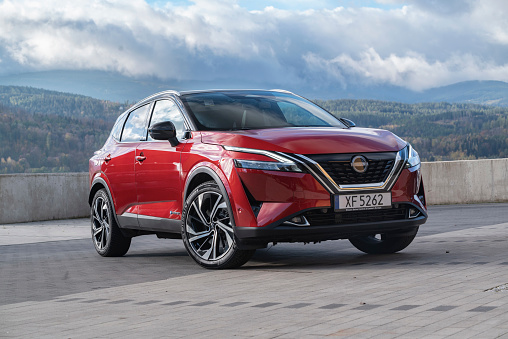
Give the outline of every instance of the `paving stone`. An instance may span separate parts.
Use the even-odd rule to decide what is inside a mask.
[[[297,309],[305,307],[312,305],[311,303],[296,303],[298,304],[294,304],[286,306],[284,307],[287,308]]]
[[[367,305],[364,305],[353,308],[353,310],[371,310],[381,306],[383,305],[371,305],[365,304]]]
[[[108,304],[120,304],[124,303],[133,302],[133,300],[131,299],[120,299],[122,300],[117,300],[108,302]]]
[[[329,304],[321,307],[319,308],[321,309],[334,309],[339,308],[347,305],[343,304]]]
[[[161,303],[161,301],[159,300],[146,300],[148,301],[143,301],[135,303],[135,305],[147,305],[157,303]]]
[[[109,300],[107,299],[101,298],[103,299],[98,299],[86,300],[80,301],[83,303],[93,303],[105,301]]]
[[[211,305],[217,303],[216,301],[207,301],[203,302],[192,304],[189,306],[206,306]]]
[[[451,310],[457,307],[458,306],[437,306],[437,307],[427,310],[430,311],[436,311],[443,312]]]
[[[413,309],[418,307],[421,305],[403,305],[390,309],[392,310],[401,311],[405,311]]]
[[[471,312],[487,312],[496,309],[496,307],[494,306],[481,306],[474,308],[468,311]]]
[[[174,302],[170,302],[162,304],[163,305],[167,306],[182,305],[180,304],[188,303],[188,301],[172,301]]]
[[[254,305],[251,307],[264,308],[271,307],[276,305],[280,305],[280,303],[268,302],[266,303],[265,303]]]
[[[228,307],[232,307],[241,306],[247,304],[249,304],[249,302],[235,302],[231,303],[223,305],[222,306]]]
[[[81,300],[84,298],[69,298],[71,299],[67,299],[55,300],[58,302],[70,302],[74,301]]]

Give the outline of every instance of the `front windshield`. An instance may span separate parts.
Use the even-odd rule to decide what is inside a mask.
[[[259,91],[226,91],[222,92],[209,92],[185,94],[180,97],[184,105],[195,122],[199,130],[235,130],[258,129],[289,127],[335,127],[346,128],[339,120],[323,109],[304,99],[291,94],[277,92]]]

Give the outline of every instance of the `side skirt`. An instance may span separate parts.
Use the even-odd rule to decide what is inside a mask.
[[[157,233],[157,232],[164,233],[181,233],[181,220],[148,216],[143,215],[139,215],[131,213],[125,213],[121,215],[117,215],[117,219],[119,223],[120,228],[127,229],[133,229],[152,232]]]

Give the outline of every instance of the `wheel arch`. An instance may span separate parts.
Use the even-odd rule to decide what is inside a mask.
[[[233,210],[233,206],[230,195],[227,189],[225,184],[217,172],[213,169],[207,166],[200,166],[192,171],[188,177],[185,184],[184,188],[183,203],[185,206],[185,201],[189,195],[196,187],[205,182],[210,181],[215,181],[222,193],[224,197],[228,199],[230,209],[231,219],[234,227],[236,225],[235,218],[235,214]]]
[[[103,188],[106,189],[108,195],[112,203],[113,203],[113,201],[111,193],[109,189],[109,186],[104,178],[98,176],[97,175],[92,182],[89,194],[88,201],[89,205],[91,206],[94,197],[97,191],[98,191]]]
[[[117,224],[121,229],[121,225],[117,217],[115,205],[113,197],[111,193],[108,185],[105,179],[101,177],[96,177],[92,182],[90,191],[88,199],[89,206],[91,207],[95,194],[101,189],[105,189],[106,192],[110,200],[113,211],[113,215]]]

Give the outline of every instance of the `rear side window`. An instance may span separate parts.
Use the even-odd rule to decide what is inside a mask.
[[[128,114],[122,114],[117,120],[112,130],[111,134],[115,140],[120,140],[122,129],[126,119],[127,115]]]
[[[130,113],[125,124],[121,138],[121,142],[133,142],[145,140],[147,131],[146,126],[146,121],[149,108],[151,104],[148,104],[138,108]]]

